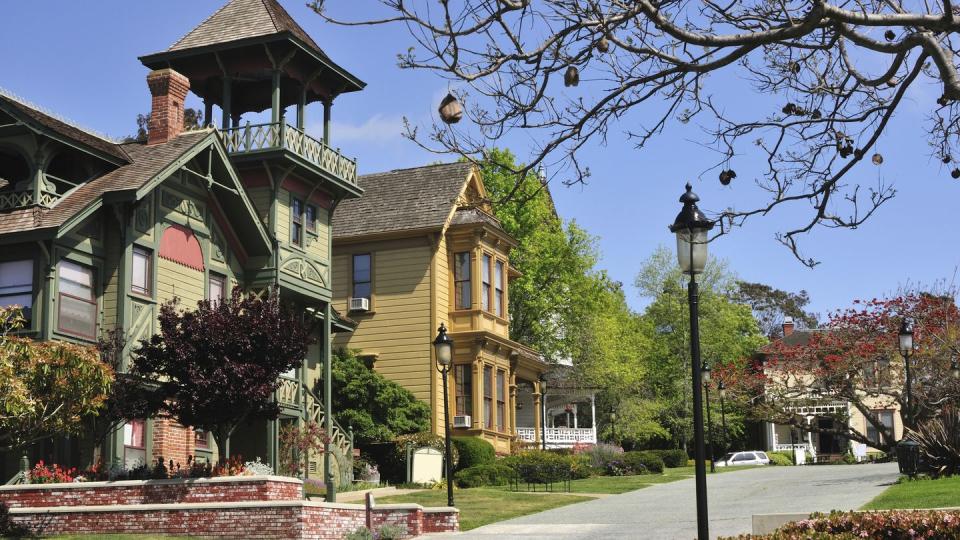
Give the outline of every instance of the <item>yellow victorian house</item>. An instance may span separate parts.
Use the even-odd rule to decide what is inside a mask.
[[[450,163],[360,176],[364,198],[342,201],[333,219],[333,306],[358,323],[354,333],[337,335],[333,346],[356,349],[376,371],[399,383],[432,407],[432,431],[443,433],[442,384],[431,343],[441,323],[446,325],[455,344],[454,359],[448,390],[454,435],[477,435],[491,442],[498,453],[508,453],[518,433],[517,416],[518,388],[533,408],[532,426],[535,440],[540,442],[540,380],[549,367],[538,352],[509,338],[509,280],[519,275],[510,265],[510,251],[516,244],[493,215],[479,171],[468,163]]]

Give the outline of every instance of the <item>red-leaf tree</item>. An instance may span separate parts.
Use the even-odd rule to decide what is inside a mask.
[[[759,419],[800,428],[804,430],[839,436],[886,451],[891,451],[897,440],[891,428],[884,425],[874,410],[899,408],[906,427],[911,429],[940,414],[942,408],[960,397],[960,384],[950,376],[951,361],[958,350],[958,327],[960,312],[951,296],[910,293],[891,298],[855,302],[853,307],[832,314],[828,323],[820,329],[804,333],[802,338],[775,342],[765,348],[759,360],[746,372],[719,373],[738,396],[751,402],[753,414]],[[849,426],[846,410],[818,413],[836,420],[831,425],[807,422],[794,408],[826,402],[847,402],[864,416],[869,424],[881,435],[880,441],[872,440],[857,426]],[[898,347],[899,323],[906,317],[914,322],[914,351],[910,358],[912,377],[912,398],[908,409],[904,363]]]
[[[143,342],[135,353],[131,374],[141,379],[155,381],[157,395],[162,397],[158,412],[172,417],[182,424],[210,431],[218,444],[219,460],[224,461],[229,455],[229,438],[241,423],[256,419],[274,419],[280,414],[278,404],[271,399],[279,384],[279,375],[301,365],[311,341],[309,330],[296,315],[281,306],[275,293],[264,299],[234,291],[233,297],[218,303],[200,301],[194,311],[178,311],[176,300],[161,306],[159,319],[161,333]]]

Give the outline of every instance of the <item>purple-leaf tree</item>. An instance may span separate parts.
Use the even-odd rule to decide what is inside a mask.
[[[275,292],[264,299],[235,291],[231,298],[218,303],[200,301],[194,311],[177,310],[177,300],[162,305],[159,316],[160,334],[142,342],[135,354],[131,374],[139,379],[154,381],[156,394],[162,398],[158,412],[172,417],[183,425],[210,431],[217,443],[220,462],[229,457],[229,439],[238,426],[251,420],[277,418],[280,406],[271,399],[278,386],[281,374],[301,365],[311,341],[309,330],[296,315],[281,306]]]

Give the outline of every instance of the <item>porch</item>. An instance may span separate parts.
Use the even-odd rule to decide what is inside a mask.
[[[765,422],[767,450],[793,452],[798,449],[805,451],[813,462],[828,461],[846,453],[850,443],[848,439],[835,435],[814,431],[813,429],[832,429],[837,420],[835,415],[840,414],[849,417],[849,403],[840,401],[831,401],[800,404],[784,408],[788,411],[803,418],[808,428]]]
[[[533,391],[534,386],[519,386],[517,394],[516,433],[518,441],[544,446],[548,448],[570,448],[577,444],[597,444],[595,400],[596,391],[591,389],[551,389],[543,396]]]

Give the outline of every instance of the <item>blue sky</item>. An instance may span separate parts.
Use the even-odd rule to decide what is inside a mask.
[[[925,283],[952,278],[960,262],[956,215],[960,186],[929,153],[924,136],[924,117],[939,90],[929,84],[912,90],[879,147],[886,160],[882,167],[861,166],[853,177],[869,184],[880,178],[896,187],[899,194],[860,230],[818,230],[804,239],[804,248],[823,263],[812,270],[800,265],[773,235],[807,217],[806,208],[783,208],[710,245],[712,253],[725,258],[740,277],[793,291],[804,289],[811,295],[813,309],[822,313],[848,305],[852,299],[880,296],[908,283]],[[135,115],[148,111],[150,98],[145,81],[147,70],[136,57],[163,50],[217,9],[226,0],[166,0],[162,2],[132,2],[128,0],[99,0],[95,2],[55,1],[5,2],[4,18],[8,22],[0,36],[0,83],[2,87],[93,130],[120,137],[135,131]],[[753,156],[743,156],[736,165],[738,177],[730,187],[721,187],[714,172],[703,173],[714,157],[699,144],[706,139],[697,124],[673,125],[656,143],[638,153],[615,131],[606,146],[586,147],[581,159],[592,168],[593,176],[588,186],[551,186],[559,211],[564,219],[574,219],[599,239],[603,268],[626,285],[630,304],[640,310],[645,304],[630,284],[643,261],[659,244],[674,247],[667,226],[677,213],[684,182],[691,179],[706,209],[719,210],[732,205],[742,208],[763,198],[751,179],[763,171]],[[366,90],[340,97],[333,108],[332,144],[359,158],[362,173],[419,165],[438,160],[400,136],[403,116],[426,129],[449,83],[432,73],[398,70],[395,57],[412,44],[404,27],[344,28],[327,25],[300,1],[280,1],[333,59],[368,83]],[[775,105],[730,73],[711,82],[732,112]],[[332,0],[342,13],[366,14],[375,2]],[[502,142],[523,157],[532,145],[528,135],[514,133]],[[308,111],[308,124],[316,124],[322,112],[318,106]]]

